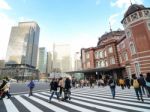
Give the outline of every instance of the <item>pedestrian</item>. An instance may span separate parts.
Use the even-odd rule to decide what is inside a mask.
[[[120,78],[119,83],[123,91],[125,83],[125,82],[123,78]]]
[[[2,99],[7,95],[8,100],[11,96],[10,91],[9,93],[10,88],[10,84],[8,76],[7,78],[6,76],[3,80],[3,81],[0,87],[1,93],[0,101]]]
[[[145,94],[146,83],[144,78],[143,75],[144,74],[140,74],[140,78],[139,79],[141,87],[143,94]]]
[[[137,78],[135,74],[132,74],[131,86],[132,85],[133,86],[138,100],[142,100],[140,101],[144,102],[142,94],[140,82],[138,78]]]
[[[110,87],[111,93],[114,100],[115,98],[116,91],[115,93],[116,83],[115,81],[112,77],[111,75],[110,78],[108,82],[108,84]]]
[[[94,82],[95,82],[93,77],[91,77],[90,80],[90,88],[94,88]]]
[[[59,93],[59,97],[63,96],[62,95],[62,92],[64,88],[64,81],[62,77],[59,78],[59,83],[58,84],[60,89]]]
[[[100,81],[100,80],[101,79],[97,80],[97,84],[99,88],[101,84]]]
[[[70,94],[71,96],[71,80],[67,77],[65,81],[64,92],[64,99],[63,97],[62,101],[66,101],[69,97],[69,101],[71,99]]]
[[[35,85],[32,78],[31,79],[28,85],[29,89],[29,96],[32,96],[34,94],[32,93],[35,86]]]
[[[100,85],[104,87],[104,81],[101,77],[100,81]]]
[[[127,77],[126,76],[125,83],[126,86],[129,90],[131,85],[130,83],[130,79]]]
[[[58,100],[59,100],[59,95],[57,91],[57,89],[59,86],[58,87],[58,83],[57,79],[53,78],[50,84],[50,90],[51,94],[49,98],[49,101],[48,102],[50,103],[52,98],[54,94],[56,95]]]
[[[72,81],[72,85],[75,89],[76,80],[73,76]]]
[[[147,92],[147,96],[150,97],[150,73],[147,73],[145,80],[146,80],[146,86]]]

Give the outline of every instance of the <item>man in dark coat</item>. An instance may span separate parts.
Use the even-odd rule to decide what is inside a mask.
[[[51,102],[51,100],[54,94],[56,95],[58,100],[59,100],[59,95],[57,91],[57,89],[59,86],[58,87],[58,82],[55,78],[51,80],[53,81],[50,83],[50,91],[52,92],[50,98],[49,96],[49,101],[47,102]]]

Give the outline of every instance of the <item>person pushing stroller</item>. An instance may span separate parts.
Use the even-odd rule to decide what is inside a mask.
[[[68,78],[67,77],[65,81],[64,92],[64,98],[63,96],[62,101],[66,101],[67,99],[71,100],[71,96],[70,98],[71,92],[71,80]]]

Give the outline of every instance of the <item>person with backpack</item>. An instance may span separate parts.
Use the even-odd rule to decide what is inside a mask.
[[[120,78],[119,83],[123,91],[125,84],[125,82],[123,78]]]
[[[113,76],[111,76],[108,82],[108,84],[110,87],[110,88],[112,95],[113,99],[115,99],[115,97],[116,91],[115,93],[116,84],[115,80],[111,77]]]
[[[34,86],[35,88],[35,85],[32,78],[31,79],[31,80],[29,84],[27,85],[29,88],[29,96],[32,96],[34,94],[32,93]]]
[[[132,76],[131,85],[133,86],[138,100],[142,100],[140,101],[144,102],[141,89],[140,81],[136,76],[134,73]]]
[[[141,87],[143,94],[145,94],[146,83],[144,78],[142,74],[140,74],[140,78],[139,79]]]
[[[146,82],[147,96],[150,97],[150,73],[147,73],[145,80]]]

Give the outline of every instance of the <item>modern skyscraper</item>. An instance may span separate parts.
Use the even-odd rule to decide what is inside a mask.
[[[40,29],[37,23],[32,21],[30,22],[19,22],[18,26],[13,26],[11,30],[10,38],[7,51],[6,58],[6,64],[25,64],[36,67],[37,59],[37,55],[39,40],[39,35]]]
[[[53,64],[52,60],[52,56],[51,52],[47,52],[47,73],[53,72],[52,71],[52,64]]]
[[[38,69],[39,69],[41,73],[46,73],[47,59],[47,53],[45,47],[41,47],[40,49],[39,47],[39,53],[38,57],[39,55],[38,62]]]
[[[58,69],[62,72],[70,71],[72,69],[71,60],[71,56],[70,45],[68,44],[54,44],[53,49],[53,69]]]

